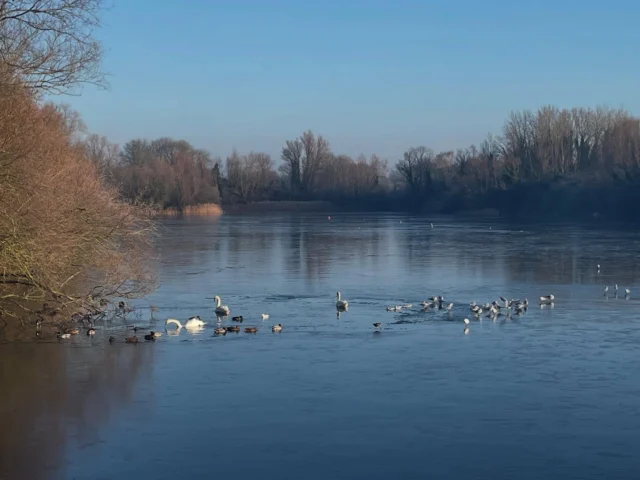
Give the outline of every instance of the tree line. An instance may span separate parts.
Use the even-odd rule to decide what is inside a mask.
[[[267,200],[326,200],[346,207],[395,210],[452,211],[486,207],[507,211],[533,211],[538,204],[541,212],[551,205],[556,213],[563,210],[554,203],[578,202],[584,211],[607,208],[593,199],[593,192],[608,196],[618,207],[635,195],[634,188],[640,179],[640,120],[624,110],[604,108],[561,109],[546,105],[535,112],[527,110],[510,114],[499,135],[489,134],[480,144],[461,149],[437,152],[426,146],[409,147],[390,169],[388,161],[375,155],[353,157],[333,152],[327,139],[310,131],[284,143],[278,169],[271,156],[263,152],[240,153],[235,150],[223,160],[182,140],[162,138],[151,141],[140,139],[130,140],[120,150],[101,136],[91,135],[86,140],[88,154],[98,168],[127,198],[164,207],[177,207],[210,202],[229,205]]]

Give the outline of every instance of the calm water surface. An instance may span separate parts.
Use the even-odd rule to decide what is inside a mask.
[[[531,226],[384,215],[294,215],[168,220],[158,247],[159,289],[126,320],[163,330],[164,319],[198,315],[212,323],[200,332],[167,332],[154,344],[107,344],[108,335],[125,333],[118,325],[105,326],[93,340],[81,335],[66,343],[0,344],[0,479],[170,479],[181,478],[378,479],[401,478],[506,479],[639,479],[640,471],[640,393],[638,313],[640,308],[639,232],[573,226]],[[490,302],[500,296],[533,300],[528,312],[520,317],[473,320],[465,335],[462,318],[470,317],[469,301]],[[249,325],[260,328],[256,336],[244,333],[213,337],[215,294]],[[438,293],[456,304],[452,313],[419,311],[418,302]],[[602,287],[615,284],[633,289],[631,299],[603,297]],[[334,304],[337,289],[350,301],[349,311],[337,316]],[[557,298],[555,307],[541,309],[534,300],[552,292]],[[413,302],[413,309],[399,313],[386,313],[384,306]],[[282,322],[285,330],[275,335],[269,327]],[[375,320],[383,323],[381,334],[372,333]],[[267,322],[259,319],[262,312],[272,315]],[[158,308],[151,321],[149,304]]]

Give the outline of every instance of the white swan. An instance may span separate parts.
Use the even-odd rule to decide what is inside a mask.
[[[172,324],[177,325],[178,329],[186,328],[190,329],[203,327],[206,323],[201,320],[199,316],[189,318],[187,322],[183,325],[179,320],[174,319],[170,319],[166,320],[165,325]]]
[[[348,301],[346,300],[341,300],[341,294],[338,290],[337,294],[336,307],[340,309],[346,309],[348,306]]]
[[[265,313],[262,313],[261,316],[262,320],[266,320],[269,319],[270,315]]]
[[[221,300],[219,296],[215,296],[216,306],[215,313],[218,315],[223,315],[225,316],[230,314],[230,310],[228,306],[225,306],[221,305]]]

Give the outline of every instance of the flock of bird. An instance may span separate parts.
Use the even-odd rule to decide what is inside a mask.
[[[479,319],[482,314],[494,320],[503,315],[509,316],[512,312],[517,315],[521,315],[525,313],[530,303],[526,297],[524,300],[516,299],[509,300],[501,296],[500,302],[496,301],[480,305],[473,301],[469,306],[473,318]],[[450,314],[454,306],[452,302],[445,302],[444,297],[440,295],[421,302],[420,305],[423,311],[436,310],[443,310]],[[386,310],[390,312],[399,312],[403,310],[412,308],[412,304],[404,304],[386,307]],[[552,305],[556,302],[554,295],[540,296],[539,301],[540,305]],[[464,330],[465,334],[469,332],[469,326],[471,322],[468,318],[464,318],[463,322],[465,326]],[[381,326],[381,322],[375,322],[374,328],[379,329]]]
[[[494,300],[490,303],[478,304],[474,301],[469,306],[472,318],[479,319],[483,314],[493,320],[502,315],[508,316],[512,314],[519,315],[526,313],[529,303],[528,299],[509,299],[499,296],[500,302]],[[227,306],[222,304],[220,296],[214,296],[215,303],[216,325],[213,333],[217,336],[225,335],[229,332],[239,333],[241,329],[239,325],[222,326],[222,319],[230,315],[231,309]],[[444,297],[439,294],[419,303],[422,311],[441,310],[451,313],[454,306],[453,302],[445,302]],[[190,317],[183,325],[178,319],[166,319],[165,326],[175,324],[178,331],[184,328],[188,330],[201,330],[208,324],[198,316]],[[348,300],[341,298],[341,292],[337,291],[335,305],[338,312],[347,311],[349,306]],[[403,304],[385,307],[387,312],[399,312],[403,310],[412,308],[413,304]],[[543,306],[556,304],[554,295],[539,296],[539,304]],[[75,328],[64,333],[60,332],[56,335],[60,339],[67,339],[74,335],[79,334],[79,329]],[[145,341],[154,341],[163,334],[159,332],[151,331],[143,337]],[[243,328],[245,333],[257,333],[259,328],[251,325]],[[468,318],[463,318],[464,334],[468,333],[471,322]],[[139,343],[138,337],[135,335],[125,338],[125,343]],[[272,332],[280,332],[284,329],[282,324],[271,325]],[[382,322],[373,322],[374,333],[380,333]],[[243,316],[234,316],[231,321],[241,324],[244,320]],[[96,329],[92,327],[85,332],[89,336],[96,335]],[[630,288],[624,288],[625,298],[629,298],[631,293]],[[269,319],[270,314],[262,313],[260,318],[264,321]],[[616,283],[613,288],[613,292],[617,297],[619,288]],[[606,297],[609,293],[609,287],[605,285],[603,293]],[[135,334],[141,328],[131,326]],[[116,341],[115,337],[111,336],[108,341],[112,343]],[[124,309],[124,303],[120,302],[119,308]]]

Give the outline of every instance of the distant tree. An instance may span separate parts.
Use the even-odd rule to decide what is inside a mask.
[[[304,192],[309,193],[313,191],[315,187],[316,178],[325,166],[331,154],[328,142],[321,136],[315,136],[310,130],[303,133],[300,139],[303,148],[302,167],[302,187]]]
[[[401,177],[409,188],[411,194],[416,197],[420,197],[424,195],[432,185],[432,173],[434,166],[435,155],[432,149],[422,146],[411,148],[404,153],[403,159],[398,162],[396,168]]]
[[[297,193],[302,189],[302,180],[301,173],[302,167],[303,145],[299,138],[292,141],[286,141],[286,144],[282,151],[281,157],[284,162],[280,168],[283,175],[289,179],[290,188],[292,192]]]
[[[123,147],[120,157],[122,162],[127,165],[139,165],[150,164],[155,158],[153,150],[150,143],[146,140],[142,139],[135,139],[127,142]]]
[[[113,169],[117,164],[119,156],[119,149],[118,145],[112,143],[104,136],[93,134],[89,134],[82,144],[84,148],[85,154],[90,161],[96,166],[102,175],[110,175]]]
[[[241,155],[234,149],[232,153],[227,159],[227,176],[229,189],[236,199],[244,203],[258,200],[262,198],[265,192],[272,188],[276,175],[273,169],[273,162],[271,158],[268,154],[257,152],[251,152],[247,155]]]

